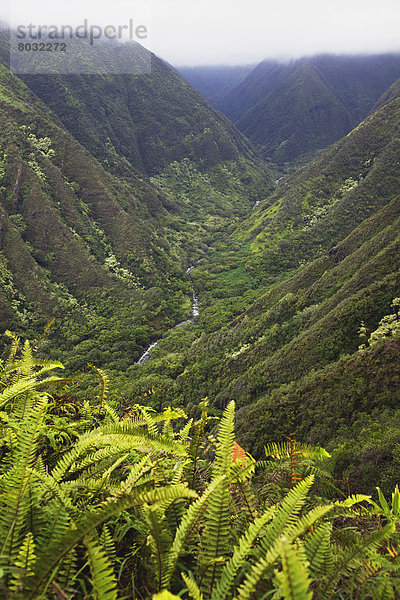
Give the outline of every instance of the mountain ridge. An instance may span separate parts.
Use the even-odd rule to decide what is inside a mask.
[[[219,107],[260,150],[263,157],[277,163],[282,167],[298,160],[303,160],[324,148],[348,133],[367,116],[379,99],[400,75],[400,56],[396,54],[368,55],[318,55],[294,60],[286,63],[275,61],[263,61],[223,100]],[[312,85],[310,78],[301,80],[304,67],[313,71]]]

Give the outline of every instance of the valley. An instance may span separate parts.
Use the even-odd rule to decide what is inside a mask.
[[[173,329],[177,329],[185,326],[189,324],[194,325],[195,321],[200,314],[199,307],[199,300],[196,293],[193,289],[192,292],[193,298],[191,306],[191,316],[187,319],[178,323]],[[152,342],[137,362],[137,364],[141,365],[151,359],[151,350],[159,345],[157,341],[156,342]],[[190,272],[196,267],[192,266],[185,271],[188,276]]]
[[[176,68],[138,44],[101,42],[101,55],[112,71],[103,75],[15,75],[9,70],[7,29],[0,30],[0,593],[7,600],[188,600],[394,600],[399,597],[400,291],[400,54],[318,55],[282,61],[267,59],[255,65]],[[123,49],[124,61],[147,60],[152,66],[150,73],[114,74]]]

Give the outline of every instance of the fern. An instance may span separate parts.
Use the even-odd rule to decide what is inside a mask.
[[[328,600],[332,598],[334,594],[336,583],[342,578],[351,575],[354,571],[360,567],[368,556],[377,549],[380,544],[385,540],[389,538],[394,531],[394,526],[390,524],[383,529],[373,533],[364,539],[359,543],[352,544],[342,551],[337,553],[334,564],[327,575],[322,581],[319,587],[319,594],[322,600]]]
[[[87,557],[92,578],[93,594],[95,600],[116,600],[117,596],[116,586],[116,582],[112,567],[103,550],[88,536],[86,536],[83,541],[87,551]]]
[[[188,589],[189,594],[193,600],[203,600],[203,595],[197,585],[195,581],[190,577],[183,573],[182,574],[182,578],[184,581]]]
[[[229,477],[232,464],[232,457],[234,437],[234,417],[235,405],[232,401],[224,411],[218,434],[218,440],[213,469],[212,481],[223,475],[226,477],[219,487],[219,493],[211,496],[205,518],[205,526],[201,543],[202,549],[199,560],[200,568],[201,590],[211,595],[217,580],[221,572],[223,562],[230,552],[230,513]]]
[[[298,551],[284,538],[282,538],[282,547],[281,551],[282,561],[282,571],[280,580],[285,600],[312,600],[312,593],[310,590],[311,581],[308,575],[306,564],[300,559]]]
[[[23,537],[23,533],[30,507],[30,500],[29,493],[31,482],[32,467],[36,459],[36,452],[38,437],[43,420],[46,403],[46,398],[39,398],[31,412],[27,415],[18,437],[17,447],[13,457],[15,465],[2,480],[2,487],[7,490],[7,503],[2,508],[0,516],[0,555],[15,556]]]
[[[14,591],[23,588],[23,580],[28,577],[34,575],[34,568],[36,560],[35,549],[35,544],[32,533],[28,533],[23,540],[14,564],[17,570],[13,574],[10,583],[10,589]]]
[[[219,581],[215,589],[215,597],[221,600],[225,598],[233,584],[238,571],[243,567],[247,557],[252,551],[254,542],[260,534],[268,521],[270,521],[275,512],[275,508],[273,507],[268,509],[264,514],[251,523],[244,535],[240,538],[239,543],[235,548],[231,559],[223,567]]]
[[[75,404],[74,421],[66,424],[58,411],[57,396],[50,402],[46,387],[62,381],[51,373],[60,363],[35,359],[33,348],[25,342],[19,359],[19,341],[15,336],[9,358],[0,365],[0,443],[2,447],[0,482],[0,567],[3,590],[25,600],[52,597],[88,597],[106,600],[117,597],[117,579],[123,596],[148,597],[151,589],[162,590],[153,597],[158,600],[178,598],[166,590],[179,591],[178,566],[187,589],[183,590],[194,600],[253,600],[258,594],[275,599],[310,600],[312,588],[316,600],[329,600],[336,597],[379,600],[400,597],[400,563],[397,532],[400,516],[400,491],[396,488],[389,502],[378,488],[378,502],[360,494],[335,503],[319,504],[320,498],[307,499],[314,477],[305,477],[276,505],[263,507],[254,478],[255,462],[234,440],[234,402],[225,409],[217,436],[205,435],[208,403],[203,402],[201,419],[193,424],[180,409],[167,408],[159,414],[147,407],[134,407],[123,421],[106,401],[108,382],[104,380],[98,397],[103,409],[92,418],[89,404]],[[290,460],[291,484],[309,470],[325,473],[311,461],[327,457],[324,451],[292,441],[266,446],[267,455]],[[380,520],[388,524],[382,529],[375,529]],[[82,544],[86,549],[87,563],[84,559]],[[197,492],[188,488],[185,477]]]
[[[75,523],[75,528],[68,531],[58,539],[54,540],[48,547],[46,556],[39,557],[35,572],[35,579],[31,586],[31,593],[29,598],[35,598],[38,593],[51,579],[54,570],[60,562],[83,538],[97,527],[112,517],[134,506],[138,507],[144,504],[151,504],[161,502],[172,501],[179,498],[192,498],[197,495],[183,486],[179,485],[165,488],[159,488],[148,492],[138,493],[133,492],[116,501],[110,501],[101,506],[95,511],[85,516]]]
[[[176,566],[178,559],[184,548],[185,544],[195,529],[201,525],[202,518],[207,507],[211,497],[220,492],[220,485],[225,481],[225,476],[221,475],[212,482],[201,496],[189,508],[186,514],[183,518],[177,530],[172,544],[167,556],[165,573],[162,582],[162,587],[168,587],[171,576]]]
[[[290,458],[295,453],[300,456],[307,458],[317,459],[322,460],[331,456],[324,448],[317,446],[312,446],[308,444],[301,444],[295,440],[291,441],[291,437],[288,441],[279,443],[271,443],[264,446],[264,450],[267,457],[270,456],[275,459]]]
[[[290,491],[278,507],[275,517],[267,529],[261,541],[262,553],[266,553],[276,541],[283,533],[288,524],[296,524],[300,512],[306,500],[307,494],[314,480],[313,476],[309,476],[297,485],[294,489]]]
[[[280,554],[282,546],[281,541],[282,537],[286,538],[288,543],[292,543],[297,537],[301,535],[317,520],[331,510],[332,505],[317,507],[300,519],[298,515],[305,501],[307,492],[313,481],[313,477],[311,476],[298,484],[293,490],[292,489],[278,508],[273,519],[266,529],[264,534],[260,541],[260,547],[262,550],[262,554],[258,561],[254,564],[246,575],[245,579],[238,589],[238,597],[242,600],[248,600],[255,591],[259,583],[271,569]]]
[[[333,566],[333,553],[331,547],[330,538],[332,530],[332,523],[325,523],[316,527],[315,531],[304,539],[304,546],[306,554],[310,567],[310,572],[314,577],[319,577],[326,575]]]
[[[153,600],[180,600],[180,597],[173,594],[166,590],[165,590],[153,595]]]
[[[14,364],[17,355],[19,350],[20,342],[20,338],[14,333],[8,330],[4,332],[6,336],[11,339],[11,346],[9,354],[6,365],[6,367],[9,367]]]
[[[188,465],[186,469],[186,478],[192,488],[195,489],[195,478],[198,459],[203,436],[207,421],[208,409],[208,400],[204,399],[199,405],[202,411],[201,416],[199,421],[195,423],[193,427],[194,431],[192,435],[192,440],[188,449],[188,459],[189,457]]]

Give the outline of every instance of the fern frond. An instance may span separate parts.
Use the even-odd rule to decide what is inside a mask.
[[[157,423],[162,422],[167,420],[167,421],[179,419],[187,419],[187,415],[184,410],[178,407],[173,408],[171,407],[166,407],[163,411],[152,416],[154,422]]]
[[[76,576],[77,574],[77,554],[75,550],[73,550],[65,556],[60,565],[57,569],[57,584],[62,588],[67,588]]]
[[[222,600],[226,597],[231,587],[238,572],[242,568],[247,557],[252,550],[255,541],[265,526],[267,522],[271,520],[275,512],[275,507],[271,507],[261,516],[257,518],[250,525],[244,535],[240,538],[239,543],[235,548],[232,557],[223,567],[218,584],[215,589],[215,597]]]
[[[99,401],[100,407],[102,407],[104,402],[107,397],[109,389],[109,378],[105,372],[105,371],[89,363],[88,367],[92,369],[97,373],[99,380],[99,392],[97,397]]]
[[[100,543],[106,554],[109,560],[114,563],[116,559],[116,550],[115,543],[108,526],[104,524],[101,534],[99,538]]]
[[[47,402],[45,397],[38,398],[32,410],[28,413],[18,436],[17,446],[13,458],[15,465],[5,476],[2,483],[7,492],[7,502],[0,515],[0,555],[7,555],[13,558],[16,549],[22,541],[21,537],[23,533],[26,517],[30,509],[31,501],[29,494],[32,468],[36,457],[38,438],[43,421],[45,409]]]
[[[194,419],[190,419],[186,424],[178,433],[178,437],[182,442],[186,441],[189,436],[190,430],[192,426],[193,420]]]
[[[37,382],[36,378],[24,378],[19,380],[15,383],[9,386],[0,393],[0,409],[7,405],[10,401],[27,392],[33,390],[37,387]]]
[[[301,516],[294,521],[296,522],[289,522],[287,526],[283,530],[283,535],[292,541],[299,537],[315,524],[315,522],[322,518],[332,510],[333,505],[320,505],[322,506],[317,506],[304,515]]]
[[[76,514],[77,509],[73,504],[69,495],[64,492],[62,487],[55,480],[50,474],[43,473],[37,469],[30,471],[32,478],[38,480],[42,484],[43,488],[42,493],[46,493],[46,496],[50,495],[55,498],[65,508],[66,512],[72,516]],[[49,501],[48,496],[47,498],[47,502]]]
[[[319,596],[324,600],[328,600],[333,597],[335,587],[340,578],[351,575],[355,570],[359,568],[371,552],[375,552],[381,543],[392,535],[395,530],[394,524],[390,524],[381,530],[373,533],[358,543],[354,543],[346,547],[346,549],[337,555],[334,566],[330,570],[319,586],[318,591]]]
[[[195,581],[190,577],[184,573],[181,573],[182,578],[184,581],[188,589],[189,594],[193,600],[203,600],[203,595],[197,585]]]
[[[22,543],[15,562],[16,571],[12,573],[12,577],[10,583],[10,589],[14,591],[23,587],[23,582],[24,578],[34,575],[34,568],[36,560],[35,549],[35,544],[33,536],[30,531],[25,537]]]
[[[223,414],[220,424],[217,441],[218,440],[215,458],[213,466],[213,476],[227,475],[232,464],[232,460],[234,439],[234,426],[235,404],[232,400],[228,405]]]
[[[177,563],[178,559],[184,548],[186,542],[190,537],[194,530],[201,524],[201,520],[207,507],[210,497],[217,493],[219,487],[226,477],[222,475],[212,481],[212,482],[198,499],[190,506],[177,529],[173,543],[168,553],[165,572],[162,584],[165,588],[169,586],[170,580]]]
[[[119,417],[117,413],[108,403],[104,401],[103,404],[103,408],[111,420],[112,422],[117,423],[119,422]]]
[[[312,600],[313,593],[310,590],[311,581],[308,574],[306,566],[299,556],[294,547],[283,537],[281,554],[282,558],[282,571],[280,579],[285,600]]]
[[[23,376],[30,377],[32,373],[34,365],[32,348],[29,341],[27,339],[24,343],[23,348],[21,354],[21,358],[19,362],[19,368]]]
[[[176,456],[186,456],[186,444],[177,444],[175,440],[159,435],[151,435],[129,422],[107,424],[82,435],[72,449],[67,452],[58,462],[53,470],[52,475],[56,481],[61,481],[69,471],[74,472],[87,467],[91,464],[98,462],[99,458],[117,456],[129,451],[137,451],[146,453],[153,452],[163,452],[170,453]],[[87,454],[91,447],[100,454]]]
[[[193,498],[198,495],[182,485],[156,489],[141,493],[133,492],[115,501],[111,500],[103,504],[96,510],[86,515],[80,520],[75,523],[75,529],[70,529],[62,536],[54,541],[48,546],[46,555],[40,557],[37,562],[34,580],[30,588],[31,592],[29,598],[35,598],[44,585],[50,582],[54,569],[60,562],[83,538],[97,527],[112,517],[134,506],[139,506],[181,498]]]
[[[115,499],[122,497],[126,493],[130,492],[133,487],[136,486],[143,476],[150,471],[153,465],[149,456],[145,456],[144,458],[140,460],[137,464],[132,467],[127,477],[117,488],[112,491],[111,496]]]
[[[350,508],[356,504],[358,504],[364,501],[365,501],[371,504],[371,496],[368,495],[358,494],[357,495],[353,495],[348,497],[344,500],[335,502],[335,506],[347,508]]]
[[[277,443],[273,442],[264,446],[265,453],[266,457],[270,456],[275,459],[290,458],[293,451],[305,458],[310,458],[322,460],[331,456],[324,448],[301,443],[294,441],[293,446],[289,441]]]
[[[34,364],[39,366],[42,368],[37,371],[35,371],[35,377],[38,379],[43,375],[48,372],[56,369],[65,369],[64,365],[60,362],[56,361],[45,361],[39,360],[41,361],[34,361]],[[55,380],[57,381],[60,379],[58,378]],[[43,381],[39,382],[43,384]],[[61,382],[61,377],[60,380]]]
[[[117,600],[117,588],[116,581],[112,566],[105,553],[90,537],[87,536],[82,540],[87,550],[87,557],[92,578],[93,594],[95,600]]]
[[[156,583],[156,589],[160,590],[163,587],[162,582],[165,577],[165,572],[167,568],[168,552],[172,539],[172,537],[167,525],[165,517],[165,511],[168,506],[159,507],[159,505],[151,506],[144,505],[142,510],[148,530],[148,542],[150,547],[153,564]]]
[[[195,489],[195,477],[199,452],[207,421],[208,407],[208,402],[206,398],[199,405],[202,411],[200,419],[193,426],[194,431],[192,435],[192,439],[188,449],[188,459],[189,459],[186,470],[186,480],[190,483],[191,488]]]
[[[305,538],[303,542],[306,554],[310,567],[310,571],[313,577],[320,577],[326,575],[333,566],[333,555],[330,542],[330,538],[332,530],[332,523],[324,523],[315,529],[315,531]]]
[[[261,541],[261,548],[265,554],[270,548],[283,533],[283,532],[288,525],[297,523],[298,516],[305,502],[309,490],[314,480],[313,476],[308,476],[287,494],[278,507],[275,517],[267,529]]]
[[[257,562],[252,566],[238,590],[238,597],[241,600],[249,600],[255,591],[259,583],[264,577],[266,573],[270,570],[280,554],[282,545],[281,540],[284,536],[290,544],[319,518],[331,510],[331,506],[323,507],[317,507],[300,519],[299,513],[306,499],[307,493],[313,482],[313,477],[309,476],[301,482],[293,489],[289,492],[277,509],[274,518],[266,528],[259,545],[262,552],[261,556]]]
[[[199,558],[200,568],[202,573],[201,588],[202,592],[211,595],[222,568],[222,563],[229,554],[230,550],[230,506],[229,477],[232,465],[234,434],[234,422],[235,406],[234,402],[230,402],[224,412],[218,433],[216,453],[213,468],[212,482],[221,475],[226,477],[218,488],[218,494],[211,495],[205,518],[205,526],[202,537],[201,544],[202,550]]]
[[[166,590],[161,591],[156,594],[153,594],[153,600],[181,600],[179,596],[177,596]]]
[[[130,443],[132,448],[142,452],[166,452],[171,453],[176,456],[182,456],[186,455],[186,451],[187,445],[183,442],[178,444],[172,439],[157,432],[153,433],[148,432],[135,428],[131,428],[127,422],[123,421],[122,423],[116,424],[110,424],[99,428],[98,431],[103,436],[103,443],[113,444],[126,443]]]
[[[6,332],[5,330],[5,335],[11,339],[11,346],[9,354],[6,365],[7,367],[14,364],[14,362],[18,353],[20,342],[20,338],[14,333],[8,330]]]

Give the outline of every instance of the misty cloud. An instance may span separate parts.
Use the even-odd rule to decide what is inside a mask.
[[[264,0],[200,0],[196,1],[184,0],[115,0],[111,2],[89,0],[84,2],[77,0],[56,3],[45,0],[40,0],[33,3],[28,0],[14,0],[10,14],[2,10],[0,14],[2,20],[11,20],[14,25],[31,21],[36,23],[53,24],[69,23],[76,26],[86,18],[100,25],[119,25],[133,18],[137,25],[143,24],[149,27],[150,36],[146,46],[160,56],[175,65],[220,64],[245,64],[257,62],[265,58],[288,58],[324,52],[341,53],[374,53],[400,50],[400,4],[399,0],[287,0],[276,1]]]

